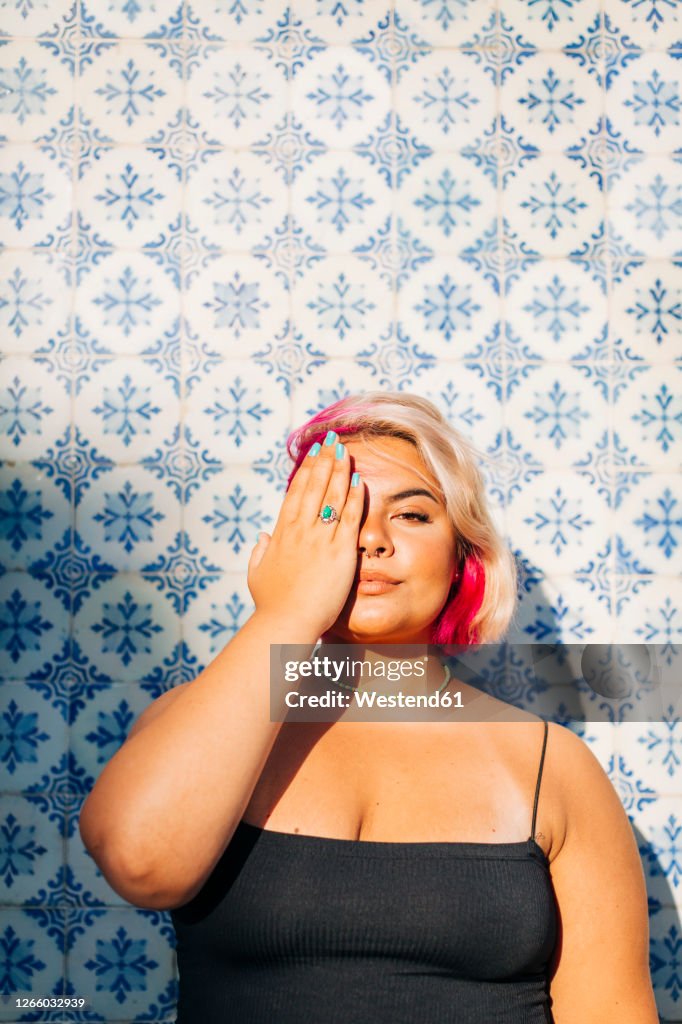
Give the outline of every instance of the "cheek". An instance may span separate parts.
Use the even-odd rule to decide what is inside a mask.
[[[457,570],[454,564],[455,554],[454,547],[449,540],[435,540],[427,544],[419,544],[412,562],[415,583],[420,586],[427,587],[441,586],[448,589],[454,580],[454,574]]]

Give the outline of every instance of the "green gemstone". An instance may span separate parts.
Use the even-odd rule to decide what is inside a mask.
[[[332,508],[330,505],[326,505],[322,512],[322,519],[329,519],[332,514]]]

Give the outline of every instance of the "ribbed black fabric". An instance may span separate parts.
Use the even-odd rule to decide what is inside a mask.
[[[391,842],[337,839],[271,831],[242,822],[210,877],[193,901],[170,912],[176,934],[180,992],[176,1024],[411,1024],[418,1019],[430,1024],[546,1024],[552,1020],[548,990],[548,967],[557,937],[557,915],[547,858],[533,837],[547,736],[547,722],[535,794],[531,838],[510,843]]]

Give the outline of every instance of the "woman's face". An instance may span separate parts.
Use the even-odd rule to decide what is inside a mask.
[[[351,471],[358,470],[365,487],[365,503],[358,536],[358,562],[355,581],[338,619],[323,636],[328,643],[338,638],[346,642],[424,643],[429,641],[430,628],[445,604],[456,570],[456,547],[454,531],[446,513],[435,477],[426,470],[414,446],[401,438],[374,437],[371,451],[362,440],[343,440],[350,455]],[[399,582],[378,594],[358,592],[358,575],[365,570],[385,573]],[[428,491],[433,497],[423,494],[394,496],[417,489]]]

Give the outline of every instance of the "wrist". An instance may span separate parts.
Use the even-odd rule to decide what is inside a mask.
[[[324,625],[306,620],[300,616],[255,609],[248,621],[255,629],[262,630],[268,638],[270,643],[314,645],[324,632]]]

